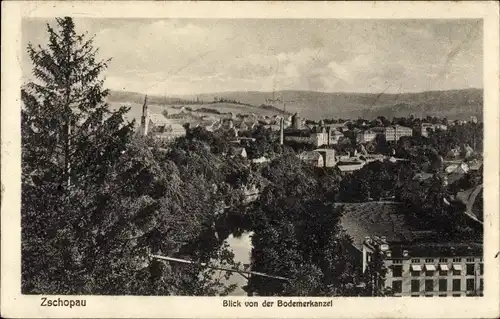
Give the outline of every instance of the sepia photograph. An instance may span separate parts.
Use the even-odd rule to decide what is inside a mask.
[[[485,102],[485,24],[483,18],[354,18],[106,17],[64,14],[20,17],[17,59],[20,65],[19,107],[20,211],[20,295],[37,297],[39,307],[87,308],[88,296],[225,297],[218,302],[222,308],[267,306],[247,297],[286,297],[274,302],[274,307],[329,308],[336,305],[336,297],[401,297],[446,297],[450,299],[481,300],[488,288],[498,289],[498,282],[485,280],[485,223],[489,222],[482,202],[488,185],[483,167],[487,156]],[[2,130],[2,162],[6,138]]]

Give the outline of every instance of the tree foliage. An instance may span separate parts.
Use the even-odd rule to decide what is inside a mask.
[[[362,291],[364,295],[376,297],[389,296],[393,295],[391,289],[385,286],[385,281],[387,273],[387,268],[384,262],[384,254],[377,245],[374,252],[371,255],[371,261],[367,263],[367,267],[363,276],[363,283],[365,287]]]
[[[291,282],[258,277],[251,277],[248,290],[259,295],[290,295],[297,296],[312,295],[316,296],[347,295],[354,292],[354,287],[357,279],[355,266],[346,251],[351,241],[339,224],[341,212],[335,209],[327,202],[328,192],[322,191],[323,187],[312,167],[303,165],[295,156],[283,156],[270,164],[261,174],[272,183],[265,188],[260,200],[254,203],[251,213],[253,237],[252,268],[257,271],[273,274],[289,278]]]

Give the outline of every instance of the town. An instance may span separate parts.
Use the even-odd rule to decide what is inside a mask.
[[[318,168],[333,168],[333,174],[339,174],[344,182],[352,178],[350,174],[363,168],[374,173],[392,167],[389,172],[398,171],[394,167],[416,166],[416,160],[401,150],[401,144],[415,140],[420,141],[422,153],[451,131],[457,135],[464,131],[471,135],[464,141],[448,144],[448,148],[439,153],[435,150],[429,166],[421,166],[409,177],[415,189],[422,187],[425,180],[437,180],[450,191],[441,199],[448,205],[455,201],[453,209],[460,210],[469,220],[465,223],[475,231],[481,232],[482,219],[481,196],[482,154],[477,149],[477,141],[482,139],[482,132],[476,116],[471,116],[469,120],[450,120],[434,118],[423,119],[413,118],[399,120],[413,123],[412,127],[399,125],[397,118],[391,122],[382,117],[371,121],[362,119],[350,120],[321,120],[316,122],[300,118],[299,114],[266,116],[228,114],[205,125],[189,121],[196,113],[183,107],[176,116],[149,115],[146,96],[144,103],[140,129],[141,135],[160,141],[160,145],[168,148],[168,141],[191,134],[212,134],[227,137],[228,149],[221,154],[232,158],[237,157],[248,167],[255,169],[280,157],[282,153],[253,151],[257,145],[267,140],[272,148],[278,145],[289,148],[302,163]],[[480,295],[483,289],[482,236],[476,236],[473,242],[435,240],[435,229],[413,230],[410,222],[402,220],[401,214],[395,213],[405,201],[394,186],[376,192],[356,193],[354,187],[348,191],[352,194],[337,193],[335,199],[346,202],[342,225],[353,239],[353,255],[365,273],[375,251],[381,250],[385,258],[384,265],[390,270],[383,284],[396,296],[445,296]],[[261,191],[258,184],[245,184],[243,188],[248,201],[256,201]],[[389,180],[395,180],[394,176],[385,176]],[[383,183],[382,178],[371,183]],[[471,183],[470,176],[474,176],[475,181]]]
[[[92,43],[77,35],[73,18],[57,18],[43,46],[26,45],[33,78],[21,87],[22,109],[22,294],[58,294],[200,296],[323,296],[463,297],[483,295],[483,142],[482,89],[472,89],[410,93],[401,104],[399,94],[316,93],[322,97],[313,101],[313,91],[285,91],[253,92],[259,102],[235,98],[229,93],[213,93],[213,99],[194,91],[190,97],[108,90],[99,76],[108,66],[98,60]],[[346,116],[332,115],[342,99],[360,107],[350,106]],[[387,116],[386,112],[401,109],[412,109],[404,115]],[[320,102],[325,113],[314,112]],[[447,116],[438,116],[430,111],[437,109]],[[298,96],[294,102],[286,94]],[[459,102],[447,103],[454,96]]]

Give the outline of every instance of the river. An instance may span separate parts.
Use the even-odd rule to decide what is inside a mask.
[[[250,264],[251,248],[252,250],[251,237],[252,233],[248,232],[243,234],[240,238],[236,238],[231,234],[226,240],[230,247],[233,251],[235,255],[235,261],[244,264]],[[234,296],[246,296],[246,292],[241,288],[247,284],[247,280],[237,273],[233,273],[227,282],[229,284],[236,284],[239,286],[229,295]]]

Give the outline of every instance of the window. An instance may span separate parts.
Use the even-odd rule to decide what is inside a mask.
[[[466,261],[469,262],[474,262],[474,258],[467,258]]]
[[[420,259],[412,259],[411,262],[414,263],[420,263]]]
[[[447,297],[447,294],[439,294],[439,297]]]
[[[447,279],[439,279],[439,291],[447,291]]]
[[[393,260],[393,264],[402,264],[402,260]]]
[[[444,263],[448,262],[448,259],[446,258],[440,258],[439,260],[440,264],[441,262]]]
[[[453,258],[453,262],[461,262],[461,258]]]
[[[424,262],[429,263],[433,263],[434,261],[434,259],[430,258],[424,260],[426,261]]]
[[[411,295],[411,297],[419,297],[419,295]]]
[[[420,290],[420,281],[418,280],[411,280],[411,292],[419,292]]]
[[[481,263],[479,264],[480,270],[480,275],[483,275],[484,273],[484,267],[483,263]]]
[[[474,264],[466,264],[466,274],[469,275],[474,275]]]
[[[479,290],[482,291],[484,290],[484,282],[482,278],[481,277],[480,282]]]
[[[402,281],[400,280],[396,280],[392,282],[392,289],[394,293],[401,293],[402,291]]]
[[[433,295],[432,294],[429,294],[425,295],[425,297],[433,297]]]
[[[411,265],[411,276],[417,277],[420,276],[420,271],[421,273],[422,267],[419,265]]]
[[[433,291],[434,289],[434,287],[433,280],[425,280],[425,291],[430,292],[428,291]]]
[[[427,277],[431,277],[434,276],[434,271],[430,270],[426,270],[425,272],[425,276]]]
[[[461,294],[454,294],[451,296],[456,297],[461,297]]]
[[[461,265],[453,265],[453,275],[456,276],[460,276],[462,272],[462,268]]]
[[[471,279],[466,279],[466,289],[467,291],[471,291],[475,290],[475,287],[474,278],[469,278]]]
[[[461,280],[459,279],[453,279],[452,286],[453,291],[460,291],[461,289]]]
[[[402,277],[402,265],[396,265],[394,266],[393,267],[393,277]]]
[[[440,264],[439,267],[439,275],[442,276],[447,276],[448,274],[449,269],[447,264]]]

